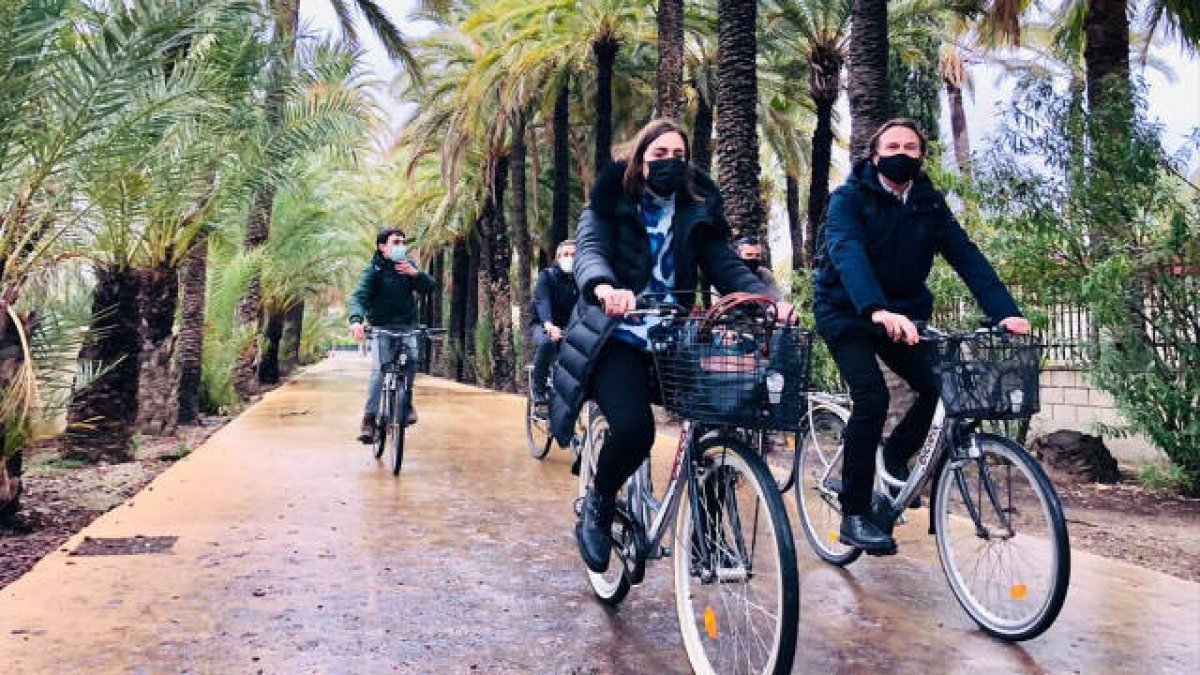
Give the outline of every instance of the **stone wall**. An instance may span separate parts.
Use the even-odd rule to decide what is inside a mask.
[[[1110,395],[1092,386],[1083,372],[1069,369],[1048,369],[1043,371],[1041,379],[1041,413],[1033,419],[1033,434],[1040,434],[1062,429],[1072,429],[1093,434],[1097,433],[1096,424],[1123,424],[1123,420]],[[1165,461],[1165,455],[1142,436],[1121,439],[1112,439],[1105,437],[1105,443],[1119,461],[1134,464],[1150,461]]]

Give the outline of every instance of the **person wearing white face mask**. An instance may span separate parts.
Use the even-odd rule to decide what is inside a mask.
[[[355,291],[351,294],[348,305],[351,336],[360,342],[365,339],[364,319],[374,326],[396,331],[413,329],[417,321],[417,293],[428,293],[436,287],[436,281],[429,275],[419,270],[415,263],[408,255],[405,233],[398,229],[385,229],[376,238],[377,249],[361,276]],[[392,338],[376,334],[372,350],[373,367],[358,441],[369,444],[374,438],[374,416],[378,406],[382,380],[381,364],[392,361],[400,345]],[[408,424],[417,422],[416,409],[410,406]],[[406,347],[415,355],[417,346],[414,338],[410,338]],[[409,363],[415,373],[416,363],[415,359]]]
[[[556,247],[555,263],[540,272],[532,300],[530,329],[532,341],[535,346],[533,381],[535,400],[543,404],[547,402],[548,394],[547,382],[551,365],[558,352],[565,328],[578,298],[578,292],[573,276],[575,245],[574,240],[565,240]]]

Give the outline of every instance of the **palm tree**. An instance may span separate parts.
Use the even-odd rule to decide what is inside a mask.
[[[867,155],[867,144],[870,136],[891,114],[888,84],[888,57],[889,53],[887,0],[852,0],[851,15],[851,33],[848,53],[849,61],[849,77],[848,88],[851,119],[851,160],[855,161]]]
[[[718,7],[717,124],[718,150],[718,176],[721,190],[726,202],[726,213],[735,230],[742,234],[759,234],[765,224],[759,186],[760,170],[757,125],[758,87],[757,62],[757,3],[734,0],[720,0]]]
[[[657,16],[659,61],[658,70],[658,99],[656,107],[658,116],[679,119],[683,110],[684,97],[683,93],[684,37],[684,0],[659,0]]]
[[[299,19],[299,0],[271,0],[273,39],[278,54],[269,67],[270,76],[264,107],[267,123],[272,130],[278,130],[282,123],[283,94],[276,83],[295,60]],[[378,37],[392,59],[402,62],[412,69],[414,60],[399,29],[373,0],[330,0],[335,10],[346,44],[353,49],[357,44],[356,13],[364,19],[373,33]],[[269,236],[276,185],[268,183],[259,188],[247,220],[244,246],[252,251],[264,245]],[[258,392],[259,347],[256,341],[251,341],[235,365],[233,379],[235,391],[245,400]],[[243,332],[256,334],[263,315],[261,280],[256,274],[252,279],[238,311],[238,321]]]
[[[801,41],[800,51],[807,62],[808,92],[815,106],[816,122],[811,141],[812,154],[807,206],[807,230],[802,238],[793,232],[793,266],[810,265],[815,256],[817,233],[828,200],[832,149],[835,136],[833,128],[834,109],[842,88],[841,72],[847,55],[851,0],[777,0],[772,23],[783,36],[793,36]],[[802,252],[798,248],[802,240],[805,246]]]

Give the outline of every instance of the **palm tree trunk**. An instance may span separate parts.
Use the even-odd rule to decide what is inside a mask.
[[[179,300],[179,269],[164,265],[157,268],[140,271],[138,301],[140,320],[141,348],[138,395],[137,430],[146,435],[171,435],[178,425],[178,408],[179,370],[175,355],[179,339],[174,330],[174,322]]]
[[[464,358],[466,370],[464,374],[464,381],[472,383],[478,383],[477,350],[476,336],[480,305],[479,272],[482,262],[480,236],[477,228],[469,235],[468,246],[470,261],[467,268],[467,277],[466,290],[467,296],[464,329]]]
[[[816,247],[820,226],[824,216],[829,194],[829,174],[831,162],[831,154],[834,137],[832,126],[832,115],[838,89],[834,88],[832,97],[818,94],[814,99],[817,109],[817,121],[812,140],[812,155],[807,218],[808,229],[805,239],[806,248],[804,258],[810,268],[817,254]]]
[[[201,395],[201,359],[203,348],[205,321],[205,304],[207,273],[207,234],[201,234],[197,238],[184,263],[183,294],[183,306],[176,358],[180,378],[178,408],[178,423],[183,424],[193,424],[198,420]]]
[[[1130,42],[1129,35],[1129,0],[1090,0],[1085,18],[1085,28],[1086,40],[1084,56],[1089,110],[1094,114],[1107,107],[1115,107],[1119,114],[1126,114],[1132,117],[1132,93],[1129,83],[1130,69],[1129,60]]]
[[[450,291],[451,295],[449,325],[448,331],[450,344],[445,354],[446,365],[445,370],[447,375],[458,381],[465,381],[465,358],[468,336],[466,332],[470,257],[469,246],[465,239],[460,239],[455,242],[452,250]]]
[[[21,328],[13,324],[8,313],[8,305],[0,301],[0,392],[8,392],[13,382],[12,378],[24,367],[25,349],[19,332]],[[0,453],[0,460],[4,463],[0,468],[0,524],[11,523],[20,507],[23,450],[19,447],[11,450],[7,457]],[[12,429],[9,425],[20,421],[0,418],[0,439],[16,438],[21,435],[19,430]],[[0,450],[4,449],[5,444],[0,446]],[[0,261],[1,269],[4,261]]]
[[[485,228],[482,238],[481,286],[485,289],[485,300],[492,327],[492,337],[489,358],[491,366],[487,386],[502,391],[515,391],[512,308],[510,277],[512,261],[512,247],[504,211],[504,198],[507,187],[510,161],[508,156],[503,156],[497,161],[489,197],[485,201],[481,223]]]
[[[656,107],[658,116],[679,120],[683,111],[684,0],[659,0],[657,18],[659,59],[657,77],[657,90],[658,98]]]
[[[280,346],[279,368],[281,377],[286,377],[292,374],[300,364],[300,350],[302,338],[305,309],[305,302],[300,300],[284,313],[282,336]]]
[[[693,164],[707,173],[711,173],[713,144],[712,140],[714,121],[714,111],[706,93],[698,89],[697,93],[698,101],[693,130],[692,148]]]
[[[852,0],[848,90],[851,116],[851,160],[856,161],[867,156],[869,138],[891,115],[888,85],[888,62],[889,46],[887,30],[887,0]]]
[[[521,363],[514,373],[523,373],[525,366],[532,360],[532,348],[524,331],[530,320],[530,304],[531,300],[533,241],[529,228],[527,213],[527,188],[526,165],[527,153],[526,136],[526,121],[523,113],[518,113],[514,118],[512,126],[513,141],[511,163],[513,200],[513,236],[515,240],[516,268],[514,294],[514,300],[518,308],[518,323],[514,332],[521,344]],[[516,377],[517,388],[521,388],[525,381],[525,377]]]
[[[67,429],[62,439],[62,455],[66,458],[95,462],[103,460],[121,462],[131,459],[129,443],[134,431],[138,405],[140,347],[138,305],[138,278],[136,271],[126,268],[115,269],[97,268],[88,338],[79,355],[80,361],[102,369],[101,374],[74,395],[69,407]]]
[[[611,39],[596,40],[592,46],[597,70],[596,89],[596,117],[594,129],[595,149],[593,166],[596,176],[612,159],[612,122],[613,110],[612,87],[615,62],[619,44]]]
[[[568,238],[569,228],[571,178],[570,167],[570,123],[569,84],[564,82],[560,88],[555,103],[553,122],[553,177],[552,216],[549,249],[553,250],[560,242]]]
[[[259,341],[257,337],[261,329],[263,309],[261,274],[255,273],[237,310],[238,329],[235,334],[237,339],[245,339],[251,336],[242,352],[235,361],[232,381],[235,393],[245,401],[258,393]],[[273,133],[281,127],[285,94],[276,81],[278,75],[294,57],[299,19],[299,0],[272,0],[275,33],[274,41],[284,49],[271,65],[268,75],[268,87],[265,104],[266,120]],[[247,222],[244,246],[249,253],[266,244],[269,235],[276,187],[268,182],[255,196]]]
[[[279,310],[268,311],[264,334],[265,342],[263,348],[258,373],[260,384],[278,384],[280,377],[279,360],[280,344],[283,333],[284,313]]]
[[[805,244],[806,228],[800,212],[800,190],[799,177],[790,171],[785,173],[785,205],[787,213],[792,244],[792,269],[810,268],[809,260],[805,256],[806,249]]]
[[[741,236],[753,234],[765,237],[765,222],[759,184],[760,174],[757,122],[758,87],[757,82],[757,3],[740,0],[720,0],[718,7],[717,120],[719,185],[725,200],[726,214],[735,231]]]
[[[965,175],[970,172],[970,149],[969,138],[961,88],[952,83],[947,81],[945,87],[949,104],[953,140],[956,162],[960,172]]]

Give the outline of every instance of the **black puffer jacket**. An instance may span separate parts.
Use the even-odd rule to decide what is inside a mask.
[[[553,376],[555,390],[551,408],[552,428],[559,443],[567,444],[573,434],[575,420],[588,392],[592,368],[603,346],[620,321],[605,314],[594,295],[595,286],[602,284],[638,292],[647,286],[651,273],[649,238],[637,212],[638,206],[624,194],[623,179],[626,162],[613,162],[599,174],[576,234],[575,278],[581,292],[566,333]],[[699,270],[722,293],[737,291],[768,293],[769,289],[737,256],[729,243],[730,234],[717,187],[707,175],[694,170],[693,180],[702,198],[685,203],[678,196],[674,218],[675,292],[682,302],[689,302],[698,286]]]

